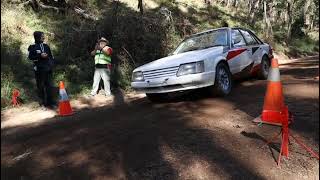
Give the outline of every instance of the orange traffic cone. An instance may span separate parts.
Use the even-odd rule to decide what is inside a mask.
[[[270,140],[265,143],[268,144],[277,137],[281,134],[282,135],[281,139],[281,143],[280,150],[277,162],[278,166],[280,165],[281,155],[288,157],[289,153],[289,135],[301,146],[319,160],[319,154],[315,153],[313,150],[302,143],[289,132],[289,124],[293,122],[293,117],[291,113],[289,113],[288,108],[284,103],[284,99],[282,89],[282,85],[280,80],[280,76],[279,67],[277,59],[272,58],[271,65],[269,72],[268,78],[268,82],[263,109],[261,117],[260,116],[253,120],[253,122],[264,123],[268,124],[281,126],[281,132],[275,136]]]
[[[59,103],[59,115],[63,116],[72,115],[73,113],[68,96],[65,89],[64,83],[61,81],[60,80],[59,87],[60,100]]]
[[[280,80],[280,74],[279,67],[277,59],[273,58],[271,61],[271,66],[269,70],[268,78],[268,82],[267,89],[264,101],[263,109],[261,117],[258,117],[252,121],[256,122],[274,125],[282,126],[281,130],[282,138],[281,148],[278,163],[279,165],[280,161],[281,154],[288,157],[289,152],[288,148],[289,130],[288,126],[290,122],[289,121],[289,114],[288,107],[284,104],[284,100],[281,81]],[[280,135],[279,133],[276,137]]]
[[[264,123],[268,124],[282,126],[284,122],[289,123],[288,121],[289,117],[288,107],[284,104],[284,100],[281,81],[280,80],[280,74],[279,67],[277,59],[273,58],[271,61],[271,66],[269,70],[268,78],[268,82],[266,94],[265,96],[263,109],[261,117],[260,116],[253,121],[256,122]]]
[[[261,118],[263,122],[273,124],[278,124],[282,125],[283,121],[288,121],[288,109],[286,105],[284,104],[284,100],[281,81],[280,80],[280,74],[279,67],[277,59],[273,58],[271,62],[271,66],[269,72],[267,89],[265,97],[263,109]]]
[[[282,136],[280,152],[278,159],[278,166],[280,163],[280,159],[281,155],[288,157],[289,153],[288,143],[289,141],[289,127],[288,129],[289,121],[289,114],[288,107],[284,104],[284,100],[281,81],[280,80],[280,73],[279,69],[278,60],[274,58],[271,61],[271,66],[269,72],[268,78],[268,82],[263,109],[261,118],[263,123],[276,124],[280,124],[282,127]]]

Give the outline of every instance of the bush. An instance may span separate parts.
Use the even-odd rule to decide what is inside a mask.
[[[297,54],[310,55],[314,54],[314,52],[318,52],[319,50],[319,41],[315,41],[311,39],[307,36],[302,37],[298,38],[292,40],[289,45],[289,49],[290,47],[291,51],[295,51]]]

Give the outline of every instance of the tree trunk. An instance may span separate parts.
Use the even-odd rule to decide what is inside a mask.
[[[248,14],[249,16],[247,17],[250,17],[250,12],[251,14],[253,4],[253,0],[248,0],[248,8],[249,6],[248,10]]]
[[[308,26],[309,28],[310,22],[310,14],[312,14],[312,12],[310,12],[310,8],[309,8],[311,4],[311,1],[310,0],[306,0],[305,3],[304,9],[303,9],[304,25]]]
[[[227,2],[226,6],[229,7],[230,3],[230,0],[227,0]]]
[[[211,5],[211,1],[213,0],[204,0],[204,3],[207,5]]]
[[[138,7],[140,10],[141,15],[143,15],[143,10],[144,12],[143,7],[143,0],[138,0]]]
[[[114,42],[117,42],[116,37],[117,37],[115,33],[117,32],[118,19],[119,7],[120,3],[118,0],[114,0],[112,4],[113,12],[112,16],[111,29],[111,42],[113,45],[114,53],[112,53],[112,62],[111,62],[113,67],[111,72],[113,77],[112,80],[112,85],[116,88],[120,87],[119,86],[119,61],[120,59],[117,54],[116,49],[120,49],[121,44]]]
[[[265,37],[269,38],[272,37],[273,33],[272,27],[271,24],[270,19],[267,12],[267,4],[266,0],[263,1],[264,18],[264,24],[263,28],[264,26]]]
[[[269,3],[269,11],[266,12],[268,12],[267,15],[267,21],[269,34],[272,38],[273,35],[272,23],[271,25],[271,23],[274,16],[273,9],[274,4],[274,0],[270,0],[272,1]]]
[[[276,5],[274,0],[272,0],[270,4],[269,3],[270,6],[269,7],[270,21],[271,23],[275,22],[276,14],[276,10],[275,5]]]
[[[254,23],[256,12],[259,7],[260,1],[261,0],[252,0],[253,4],[251,10],[249,14],[250,14],[250,22],[253,23]]]
[[[314,16],[312,16],[311,21],[309,27],[308,26],[309,31],[313,31],[314,23]]]
[[[291,37],[292,21],[293,21],[292,14],[292,7],[293,3],[292,1],[294,0],[287,0],[287,13],[288,17],[287,24],[287,42]]]
[[[237,7],[238,3],[238,0],[234,0],[233,3],[233,7]]]
[[[270,36],[268,34],[267,20],[266,5],[266,0],[263,1],[263,5],[264,15],[263,13],[264,19],[264,25],[263,26],[264,36],[266,37]]]

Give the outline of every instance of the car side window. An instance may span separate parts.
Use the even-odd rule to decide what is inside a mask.
[[[251,36],[252,37],[256,40],[258,44],[263,44],[263,43],[254,33],[249,31],[249,32]]]
[[[240,30],[234,29],[231,31],[232,41],[232,46],[234,47],[238,47],[245,46],[246,44],[246,43],[243,37],[239,31]]]
[[[259,44],[250,34],[248,31],[240,30],[244,37],[248,45],[255,45]]]

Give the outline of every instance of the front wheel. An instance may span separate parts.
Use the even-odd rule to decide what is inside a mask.
[[[219,63],[216,68],[215,82],[213,87],[212,88],[214,94],[220,96],[224,96],[228,95],[231,91],[232,87],[232,79],[231,74],[227,65],[223,63]]]
[[[270,62],[268,58],[265,56],[263,56],[261,63],[261,67],[258,74],[258,78],[261,79],[266,80],[268,77],[269,70],[270,66]]]

